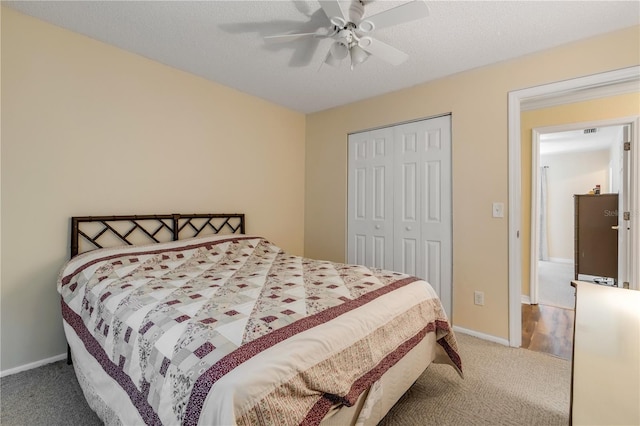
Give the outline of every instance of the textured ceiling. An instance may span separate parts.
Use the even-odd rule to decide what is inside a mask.
[[[517,57],[563,44],[640,24],[640,2],[636,1],[434,1],[429,1],[430,17],[374,32],[373,36],[409,54],[409,59],[397,67],[372,57],[352,71],[346,61],[338,68],[322,65],[331,40],[293,42],[280,45],[266,45],[261,37],[294,31],[309,32],[329,22],[316,1],[270,1],[43,1],[2,1],[4,5],[24,13],[157,61],[304,113],[314,112],[404,88],[466,70]],[[405,2],[378,0],[366,5],[365,17]]]
[[[540,135],[540,154],[542,155],[563,153],[605,150],[611,149],[614,143],[621,141],[622,133],[622,126],[617,125],[597,128],[596,132],[585,134],[584,129],[580,130],[568,131],[553,133],[548,133]]]

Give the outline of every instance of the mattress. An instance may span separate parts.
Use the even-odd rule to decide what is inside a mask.
[[[336,417],[339,409],[355,407],[363,420],[384,415],[371,413],[387,372],[420,346],[430,359],[449,363],[460,372],[462,368],[456,342],[439,299],[429,284],[406,274],[291,256],[264,238],[249,236],[210,236],[168,243],[96,250],[76,257],[63,266],[58,282],[66,333],[80,383],[91,406],[107,424],[318,424]]]

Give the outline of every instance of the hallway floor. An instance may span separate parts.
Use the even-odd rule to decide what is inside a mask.
[[[534,351],[547,353],[565,359],[571,359],[572,355],[573,332],[574,320],[574,310],[544,305],[534,305],[522,304],[522,347]]]

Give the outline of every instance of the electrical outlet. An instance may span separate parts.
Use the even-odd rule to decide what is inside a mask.
[[[480,291],[474,291],[474,304],[476,305],[480,305],[480,306],[484,305],[484,292]]]

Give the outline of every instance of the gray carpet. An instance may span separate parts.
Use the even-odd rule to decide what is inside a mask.
[[[511,348],[458,333],[458,338],[465,377],[462,381],[449,366],[432,364],[392,409],[380,424],[385,426],[398,425],[542,425],[568,425],[569,421],[571,362],[550,355],[519,348]]]
[[[457,334],[466,378],[460,379],[451,367],[443,365],[431,365],[383,420],[382,425],[568,425],[571,365],[568,361],[523,349],[510,348],[462,334]],[[27,425],[31,426],[42,425],[97,425],[101,422],[87,406],[72,369],[62,361],[36,369],[10,376],[1,379],[1,410],[0,423],[4,426]]]
[[[65,360],[38,368],[2,378],[0,380],[0,425],[5,426],[30,426],[81,425],[86,426],[103,424],[85,401],[83,393],[76,379],[73,367],[67,365]]]

